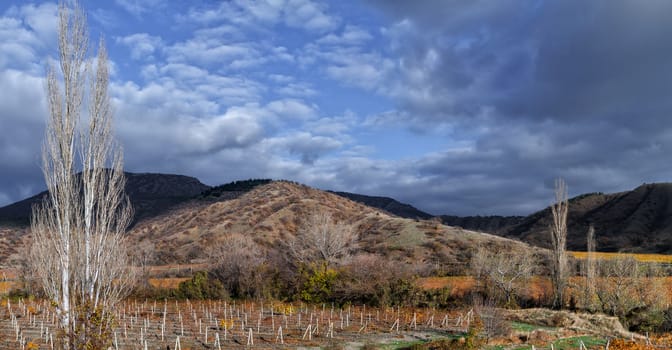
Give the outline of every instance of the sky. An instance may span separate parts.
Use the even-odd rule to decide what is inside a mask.
[[[115,111],[115,135],[123,146],[126,171],[172,173],[194,176],[210,186],[248,178],[289,179],[322,189],[392,197],[433,214],[470,215],[527,215],[552,203],[554,178],[565,178],[571,196],[589,192],[620,192],[648,183],[672,181],[672,23],[672,1],[663,0],[521,0],[374,0],[356,1],[270,0],[194,1],[118,0],[102,1],[80,0],[87,15],[92,47],[103,37],[109,54],[111,70],[110,92]],[[57,2],[0,1],[0,207],[44,190],[39,157],[46,119],[45,78],[46,65],[56,59]]]

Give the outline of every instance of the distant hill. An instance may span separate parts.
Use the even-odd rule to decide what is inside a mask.
[[[434,216],[422,211],[408,204],[399,202],[392,198],[386,197],[370,196],[345,192],[331,192],[340,196],[363,204],[372,207],[384,210],[387,212],[403,218],[420,219],[429,219]]]
[[[142,173],[126,173],[126,192],[134,209],[135,221],[157,215],[174,206],[191,199],[211,188],[195,178],[181,175]],[[48,192],[45,191],[31,197],[4,207],[0,208],[0,223],[21,226],[28,225],[31,212],[32,205],[40,201]]]
[[[128,231],[128,237],[135,246],[153,246],[159,263],[185,263],[202,261],[206,256],[207,250],[220,242],[229,234],[238,233],[252,237],[259,248],[277,256],[285,256],[287,252],[287,241],[293,237],[304,220],[314,211],[327,211],[337,220],[354,226],[360,237],[357,247],[359,253],[375,254],[396,262],[423,269],[430,268],[465,269],[475,246],[484,245],[499,249],[523,244],[502,237],[445,226],[434,220],[406,219],[335,194],[288,181],[251,180],[219,186],[217,200],[213,200],[211,189],[192,178],[157,174],[129,174],[130,197],[143,208],[137,223]],[[10,259],[20,253],[19,247],[30,242],[27,228],[9,228],[0,226],[0,249],[0,265],[7,264]],[[144,210],[145,206],[152,202],[161,204],[162,210]],[[168,200],[158,201],[152,198],[160,195]],[[230,194],[237,194],[233,199]]]
[[[585,234],[591,224],[596,228],[597,250],[660,253],[672,253],[672,183],[643,184],[632,191],[611,194],[597,193],[584,194],[571,199],[568,221],[568,248],[572,250],[585,250]],[[158,220],[171,220],[165,216],[182,209],[191,210],[243,198],[248,194],[278,182],[267,179],[256,179],[237,181],[213,187],[205,185],[195,178],[181,175],[126,173],[127,179],[126,191],[130,198],[135,211],[134,225],[141,225]],[[550,208],[546,208],[526,217],[510,216],[475,216],[463,217],[444,215],[437,218],[412,206],[388,197],[370,196],[345,192],[321,192],[320,199],[333,201],[350,200],[358,203],[364,208],[395,217],[422,221],[439,219],[445,225],[476,231],[480,231],[518,240],[542,247],[549,247],[549,237],[548,228],[551,222]],[[43,192],[34,196],[0,208],[0,247],[13,247],[17,239],[26,232],[32,205],[40,200],[47,192]],[[299,201],[298,190],[293,190],[291,197],[295,201]],[[303,186],[292,182],[279,181],[286,186]],[[237,215],[244,217],[248,214],[236,209]],[[258,212],[258,208],[246,207],[249,211]],[[182,223],[176,222],[174,227],[183,227]],[[218,218],[210,218],[213,223]]]
[[[274,180],[268,179],[250,179],[248,180],[243,180],[235,181],[225,184],[212,187],[206,190],[201,193],[200,197],[205,198],[217,198],[221,197],[224,193],[229,192],[247,192],[253,189],[258,186],[268,184]]]
[[[631,191],[611,194],[594,193],[578,196],[570,200],[568,219],[568,248],[572,250],[586,250],[586,235],[589,225],[594,225],[598,251],[620,251],[658,253],[672,253],[672,183],[659,183],[657,184],[644,184]],[[548,228],[552,221],[550,207],[527,217],[520,223],[500,233],[503,236],[522,240],[538,246],[548,247],[550,242]]]
[[[129,233],[129,237],[138,244],[153,243],[163,262],[196,262],[203,258],[206,250],[219,242],[229,234],[237,233],[249,236],[263,249],[286,255],[286,242],[295,234],[305,218],[315,211],[327,211],[336,220],[353,225],[360,234],[359,251],[377,254],[403,264],[417,264],[421,266],[444,266],[454,269],[464,269],[469,261],[472,249],[479,244],[488,245],[501,249],[522,243],[483,233],[474,232],[442,225],[434,221],[401,218],[332,193],[288,181],[274,181],[257,187],[235,199],[214,202],[202,201],[191,201],[158,216],[140,221]]]
[[[521,223],[526,218],[523,216],[465,216],[465,217],[446,215],[438,216],[443,224],[447,225],[461,227],[465,229],[491,233],[494,234],[501,234],[504,232]]]

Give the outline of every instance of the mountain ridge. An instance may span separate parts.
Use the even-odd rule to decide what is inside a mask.
[[[621,251],[651,253],[672,253],[672,183],[642,184],[633,190],[607,194],[601,193],[586,193],[570,199],[567,248],[571,250],[585,250],[585,234],[591,224],[595,227],[598,251]],[[182,205],[195,206],[237,199],[261,186],[265,186],[277,181],[266,179],[254,179],[237,181],[217,186],[209,186],[202,183],[196,178],[182,175],[145,173],[127,173],[127,192],[136,212],[134,223],[152,219]],[[389,197],[364,195],[346,192],[328,191],[333,195],[353,201],[397,217],[418,220],[432,220],[467,230],[480,231],[526,242],[541,247],[549,248],[548,228],[551,222],[550,206],[527,216],[471,216],[463,217],[447,215],[435,216]],[[0,208],[0,226],[26,230],[31,205],[39,201],[47,192],[36,195]]]
[[[183,175],[151,173],[137,173],[125,172],[126,180],[125,191],[131,201],[134,211],[134,221],[158,214],[176,205],[189,200],[212,187],[200,182],[197,178]],[[48,192],[43,191],[35,195],[0,208],[0,223],[7,225],[25,226],[29,224],[29,219],[33,204],[39,203]]]

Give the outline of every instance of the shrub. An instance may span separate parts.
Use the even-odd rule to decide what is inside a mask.
[[[331,301],[333,295],[335,283],[339,275],[336,270],[329,268],[325,265],[314,265],[312,264],[308,266],[302,266],[302,272],[301,274],[303,282],[299,292],[299,299],[307,302],[316,303]]]
[[[222,283],[216,279],[209,277],[208,273],[204,271],[200,271],[193,276],[191,280],[185,281],[180,283],[177,290],[175,292],[175,297],[179,298],[196,299],[223,299],[229,297]]]

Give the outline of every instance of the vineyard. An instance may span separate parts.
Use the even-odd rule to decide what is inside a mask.
[[[401,341],[411,334],[424,339],[442,335],[459,335],[466,332],[473,317],[473,312],[447,312],[435,310],[416,310],[400,308],[368,308],[364,306],[348,306],[341,308],[324,305],[320,307],[298,304],[222,301],[166,301],[162,302],[129,300],[115,310],[116,327],[113,333],[113,345],[115,349],[195,349],[204,348],[225,349],[241,347],[272,348],[283,348],[301,346],[320,346],[353,342],[363,345],[367,340],[385,337],[392,341]],[[0,349],[52,349],[57,318],[53,309],[47,301],[24,301],[12,302],[5,299],[0,310]]]

